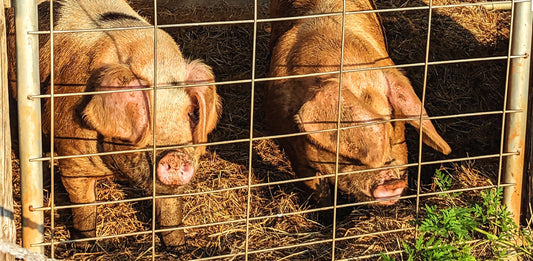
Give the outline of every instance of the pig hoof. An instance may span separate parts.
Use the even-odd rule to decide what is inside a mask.
[[[75,242],[74,244],[74,248],[79,249],[84,251],[88,251],[93,245],[90,241],[83,241],[81,242]]]
[[[173,247],[180,246],[185,244],[185,238],[183,229],[179,229],[181,230],[177,230],[166,232],[161,232],[161,237],[164,245],[169,247]]]
[[[76,229],[72,229],[71,237],[73,240],[89,238],[93,238],[96,237],[96,231],[95,229],[84,231],[80,231]],[[75,248],[87,250],[92,246],[93,246],[93,242],[91,241],[83,241],[79,242],[75,242],[73,243],[75,247]]]

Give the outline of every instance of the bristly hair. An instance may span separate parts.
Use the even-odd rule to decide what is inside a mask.
[[[130,15],[122,13],[116,12],[106,12],[99,16],[98,20],[103,22],[107,21],[122,20],[134,20],[139,21],[139,19],[137,17]]]

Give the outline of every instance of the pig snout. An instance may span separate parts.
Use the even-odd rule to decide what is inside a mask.
[[[371,192],[373,197],[378,201],[378,204],[385,205],[392,205],[396,203],[401,195],[405,187],[407,187],[407,183],[405,180],[398,179],[386,180],[381,184],[375,185]]]
[[[185,185],[190,181],[194,174],[195,169],[194,168],[193,163],[188,156],[182,153],[173,151],[168,153],[160,159],[157,168],[157,177],[159,181],[166,185]]]

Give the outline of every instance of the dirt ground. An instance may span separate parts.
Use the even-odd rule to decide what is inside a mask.
[[[415,239],[414,220],[423,213],[419,207],[425,204],[446,204],[437,197],[423,195],[436,189],[431,179],[436,169],[442,169],[454,178],[453,188],[475,188],[498,183],[499,157],[426,166],[421,167],[421,183],[417,184],[418,167],[410,168],[409,195],[416,194],[418,185],[422,194],[420,200],[406,199],[391,207],[363,206],[341,208],[347,215],[334,227],[318,222],[316,210],[312,212],[305,193],[292,183],[260,184],[289,180],[295,176],[287,159],[274,140],[267,139],[250,143],[246,141],[209,147],[197,174],[187,189],[188,193],[216,191],[208,194],[185,196],[186,245],[174,248],[164,247],[157,236],[153,239],[152,233],[99,240],[82,249],[70,244],[56,244],[53,251],[56,258],[72,260],[149,260],[154,253],[156,260],[185,260],[207,258],[215,260],[243,260],[246,249],[250,260],[332,260],[332,236],[335,235],[335,259],[356,258],[376,260],[381,252],[402,250],[401,240]],[[487,61],[454,63],[429,66],[425,106],[430,116],[439,116],[503,110],[507,59]],[[507,55],[510,24],[510,11],[473,7],[445,7],[432,10],[429,61],[442,61]],[[188,58],[202,59],[214,69],[217,82],[250,79],[252,75],[253,24],[194,26],[164,29],[174,37]],[[446,118],[434,121],[436,128],[453,149],[452,154],[445,157],[424,146],[423,161],[492,155],[500,153],[502,114],[496,113],[491,115]],[[428,23],[428,10],[381,13],[390,55],[396,64],[419,63],[425,61]],[[245,139],[250,137],[251,83],[217,86],[223,100],[224,110],[217,128],[210,136],[210,142]],[[151,230],[152,204],[149,200],[132,203],[117,203],[98,206],[97,236],[107,236]],[[245,7],[175,9],[159,6],[158,24],[249,19],[253,17],[253,8]],[[270,23],[257,23],[255,78],[265,78],[268,72]],[[102,180],[97,187],[98,200],[104,202],[138,197],[142,192],[126,183]],[[263,122],[262,99],[265,85],[258,83],[254,85],[253,124],[254,137],[267,135],[268,131]],[[55,241],[69,239],[70,213],[66,210],[53,212]],[[378,0],[375,5],[380,9],[400,7],[428,6],[428,0]],[[424,81],[424,65],[403,69],[420,97]],[[418,162],[418,137],[414,128],[407,128],[409,162]],[[20,190],[17,159],[14,153],[14,180],[17,224],[20,233]],[[55,205],[68,205],[67,194],[56,179]],[[480,200],[478,190],[464,193],[461,202]],[[139,5],[134,8],[153,21],[152,7]],[[432,5],[446,5],[477,1],[435,0]],[[46,241],[51,239],[50,213],[46,213]],[[258,18],[268,17],[268,4],[260,4]],[[51,192],[48,184],[45,189],[46,205]],[[478,256],[482,259],[488,254],[480,248]],[[255,185],[248,190],[247,184]]]

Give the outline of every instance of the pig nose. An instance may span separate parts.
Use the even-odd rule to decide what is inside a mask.
[[[407,185],[406,181],[402,180],[390,180],[385,182],[382,184],[378,185],[373,189],[372,194],[375,199],[379,201],[377,202],[382,205],[392,205],[396,203],[401,195],[404,189]]]
[[[174,152],[170,152],[160,159],[157,168],[157,177],[159,181],[166,185],[185,185],[190,181],[194,174],[194,167],[188,156],[182,153]]]

